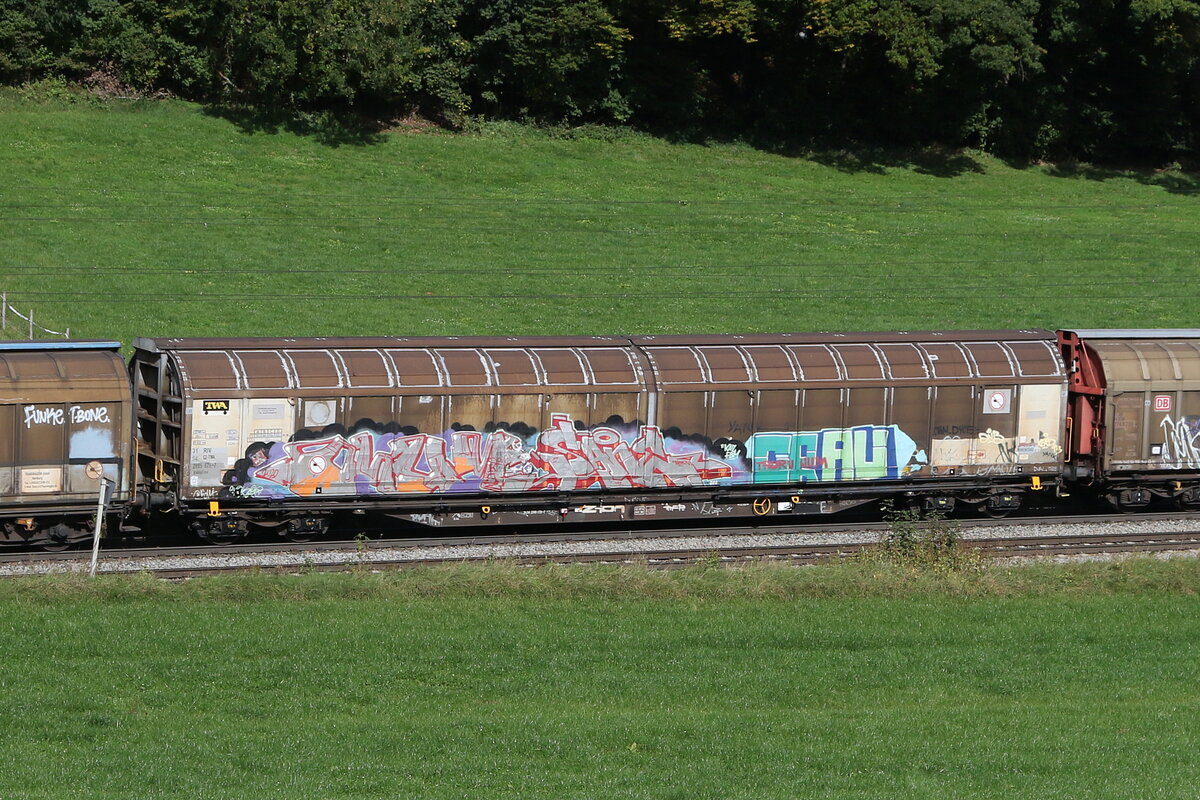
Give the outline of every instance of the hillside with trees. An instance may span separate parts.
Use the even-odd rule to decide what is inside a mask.
[[[220,108],[293,118],[318,115],[381,121],[415,113],[455,127],[473,119],[514,119],[538,123],[620,125],[685,139],[736,138],[776,147],[828,146],[975,147],[1018,159],[1072,159],[1154,166],[1195,163],[1200,112],[1200,1],[1177,0],[124,0],[0,0],[0,82],[79,81],[115,93],[166,93]]]

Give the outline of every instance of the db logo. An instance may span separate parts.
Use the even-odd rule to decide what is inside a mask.
[[[1157,412],[1168,412],[1172,410],[1172,395],[1155,395],[1153,402],[1153,409]]]

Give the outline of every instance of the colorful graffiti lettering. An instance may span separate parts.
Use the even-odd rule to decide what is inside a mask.
[[[813,432],[773,432],[753,434],[747,442],[747,450],[755,483],[895,479],[922,469],[927,459],[924,451],[919,451],[916,443],[897,426],[864,425],[850,428],[831,428]]]
[[[589,431],[577,429],[568,415],[554,414],[551,427],[535,436],[529,443],[510,431],[451,431],[444,434],[380,434],[370,431],[274,444],[264,454],[262,445],[248,456],[244,482],[263,487],[262,496],[310,496],[318,494],[392,494],[416,492],[486,491],[499,492],[695,486],[727,482],[744,469],[721,460],[691,443],[668,440],[656,426],[641,425],[629,440],[616,428],[601,426]],[[226,480],[236,484],[239,473],[231,470]]]
[[[549,428],[523,438],[510,430],[452,430],[442,434],[382,433],[370,429],[306,440],[252,445],[237,468],[224,473],[229,497],[268,497],[466,492],[575,491],[682,487],[744,483],[782,483],[898,479],[927,468],[927,454],[896,425],[871,425],[800,432],[762,432],[752,434],[744,444],[726,439],[704,443],[673,438],[654,425],[582,429],[566,414],[552,414]]]

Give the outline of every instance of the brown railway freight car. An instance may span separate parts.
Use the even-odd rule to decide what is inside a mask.
[[[1059,332],[1064,362],[1070,366],[1070,442],[1073,479],[1081,482],[1090,481],[1115,507],[1134,510],[1146,507],[1155,496],[1172,499],[1183,508],[1200,509],[1200,330],[1166,330],[1083,330]]]
[[[256,522],[303,536],[322,530],[336,511],[382,511],[414,522],[437,525],[830,512],[884,497],[908,494],[941,508],[963,499],[998,514],[1017,506],[1024,490],[1057,485],[1062,469],[1066,379],[1054,334],[1042,330],[865,334],[804,334],[609,338],[139,339],[131,366],[138,409],[138,472],[151,497],[173,498],[208,538],[234,537]]]
[[[132,485],[130,420],[131,398],[125,365],[119,354],[119,343],[91,341],[55,342],[0,342],[0,542],[64,545],[90,536],[104,480],[113,487],[112,500],[116,505],[128,502]]]

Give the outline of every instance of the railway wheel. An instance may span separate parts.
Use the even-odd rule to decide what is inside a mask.
[[[986,515],[994,519],[1000,519],[1005,517],[1020,508],[1021,500],[1020,494],[1011,492],[1002,492],[989,495],[979,509]]]
[[[297,517],[289,519],[286,524],[285,536],[288,540],[300,543],[307,542],[325,535],[329,529],[329,522],[323,517],[317,516]]]
[[[64,523],[59,523],[44,529],[40,533],[40,544],[43,550],[51,552],[59,552],[66,551],[86,537],[86,532],[72,527]]]
[[[1174,505],[1178,510],[1191,512],[1200,511],[1200,487],[1191,486],[1184,489],[1175,495],[1172,499]]]
[[[1124,513],[1133,513],[1145,510],[1150,504],[1152,497],[1150,490],[1142,487],[1131,487],[1112,492],[1107,495],[1108,502],[1116,509]]]
[[[198,520],[192,523],[192,530],[202,539],[210,544],[217,545],[228,545],[237,543],[247,536],[247,529],[244,522],[230,518],[218,518],[206,522]]]

